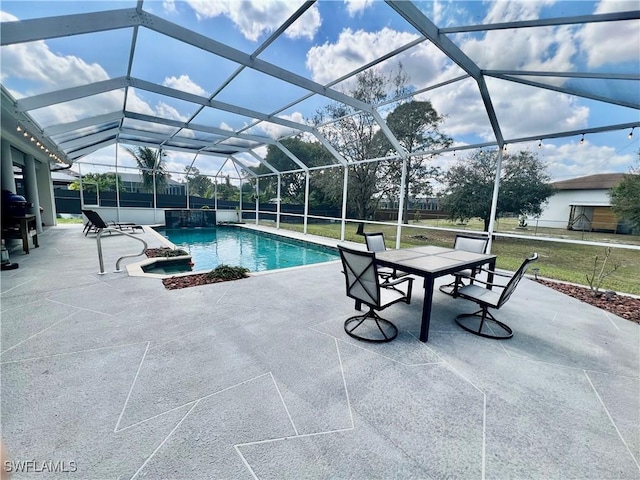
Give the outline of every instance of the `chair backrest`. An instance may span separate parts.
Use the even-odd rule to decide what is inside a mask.
[[[378,252],[385,251],[386,247],[384,239],[384,234],[381,232],[374,233],[364,233],[365,241],[367,246],[367,250],[371,252]]]
[[[375,261],[375,253],[350,249],[338,244],[339,251],[342,262],[346,283],[346,292],[348,296],[371,306],[380,306],[380,288],[376,262]]]
[[[538,258],[538,254],[534,253],[531,257],[525,259],[519,268],[513,276],[505,287],[501,295],[496,308],[500,308],[509,298],[522,278],[525,274],[529,267],[531,263],[535,262]]]
[[[82,210],[83,213],[95,227],[100,229],[107,228],[108,228],[108,226],[96,211],[90,210]]]
[[[454,249],[483,254],[486,253],[488,242],[488,237],[484,237],[458,234],[460,235],[456,235],[454,243]]]

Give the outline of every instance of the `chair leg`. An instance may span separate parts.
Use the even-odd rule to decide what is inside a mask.
[[[513,331],[509,326],[499,321],[488,311],[488,307],[484,306],[479,310],[471,314],[461,314],[456,317],[455,320],[458,325],[465,330],[475,335],[493,339],[507,339],[513,337]],[[505,333],[499,334],[494,334],[490,326],[491,324],[486,322],[492,322],[500,328]],[[483,331],[484,326],[488,327],[489,332],[487,333],[486,329]]]
[[[439,289],[441,292],[454,297],[455,299],[457,296],[457,290],[465,285],[461,278],[456,277],[454,281],[448,284],[439,286]]]
[[[344,324],[344,330],[350,336],[357,339],[369,342],[378,343],[389,342],[396,338],[398,333],[397,327],[389,321],[381,317],[371,309],[366,314],[351,317],[346,320]],[[368,330],[369,336],[360,335],[354,331],[361,327]]]

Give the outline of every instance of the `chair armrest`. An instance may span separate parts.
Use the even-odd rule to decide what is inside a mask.
[[[492,274],[495,276],[499,276],[507,278],[511,278],[513,276],[508,274],[498,272],[494,270],[494,271],[484,268],[480,268],[479,270],[484,272]]]
[[[384,286],[384,287],[397,285],[403,282],[409,281],[412,282],[413,280],[413,278],[409,277],[403,277],[392,281],[388,281],[383,283],[385,284],[380,286]]]
[[[476,283],[481,283],[488,286],[493,287],[501,288],[503,289],[507,286],[505,285],[499,284],[492,282],[485,281],[477,278],[475,278],[474,281]],[[506,275],[502,275],[500,276],[504,276]]]

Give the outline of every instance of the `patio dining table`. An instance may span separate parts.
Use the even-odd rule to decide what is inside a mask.
[[[380,252],[376,253],[376,263],[382,266],[391,267],[424,278],[424,299],[419,340],[427,343],[431,316],[431,311],[435,278],[453,273],[462,270],[481,266],[487,264],[492,272],[495,268],[496,255],[474,253],[460,250],[435,246],[424,246]],[[489,272],[488,282],[493,282],[493,275]]]

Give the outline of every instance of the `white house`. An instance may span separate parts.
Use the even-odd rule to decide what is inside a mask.
[[[609,173],[586,176],[552,183],[557,192],[549,198],[548,202],[537,222],[537,226],[586,231],[602,231],[620,233],[630,233],[630,227],[617,219],[610,206],[610,192],[623,178],[625,174],[621,173]]]

